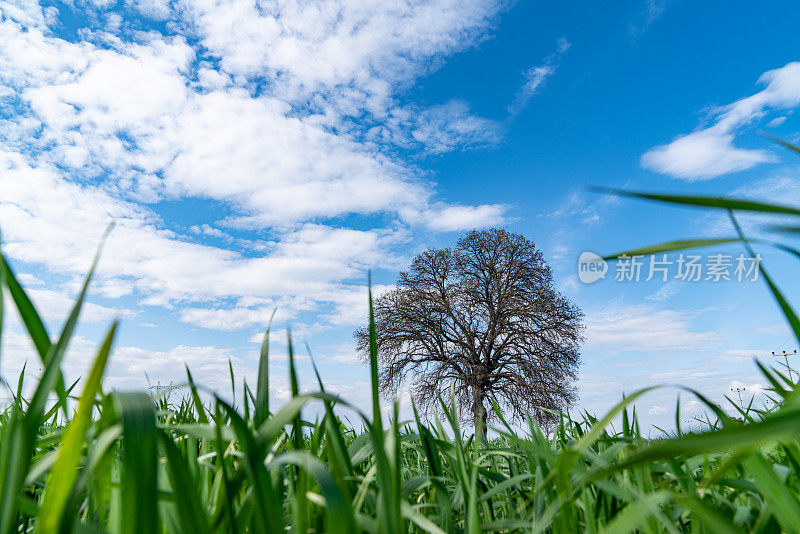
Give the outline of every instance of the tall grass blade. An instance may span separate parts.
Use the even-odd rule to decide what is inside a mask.
[[[122,473],[120,490],[121,498],[120,522],[115,530],[121,534],[154,534],[159,532],[157,506],[158,495],[157,474],[157,434],[155,406],[150,396],[144,393],[114,393],[115,408],[122,426],[122,452],[120,461]]]
[[[271,326],[275,313],[275,309],[270,319],[262,341],[260,353],[256,393],[256,401],[254,410],[255,414],[254,420],[256,427],[260,426],[266,418],[269,412],[269,339]]]
[[[90,426],[96,398],[99,392],[103,375],[117,328],[116,321],[111,327],[95,359],[83,389],[77,411],[67,428],[60,446],[58,456],[48,478],[36,526],[36,533],[64,533],[69,532],[74,516],[74,511],[65,510],[78,475],[83,449]]]

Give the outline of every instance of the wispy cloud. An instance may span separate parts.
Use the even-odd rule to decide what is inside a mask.
[[[508,111],[511,116],[517,115],[526,107],[530,100],[556,71],[560,65],[562,58],[571,46],[570,42],[564,37],[560,37],[557,42],[555,51],[547,57],[543,63],[537,66],[532,67],[525,72],[523,84],[518,91],[512,104],[508,107]]]
[[[416,115],[413,123],[409,125],[411,139],[429,153],[439,153],[448,152],[458,148],[473,148],[493,145],[499,142],[501,138],[501,127],[498,122],[480,117],[471,114],[466,103],[459,101],[452,101],[445,104],[429,108]]]
[[[720,337],[713,331],[696,331],[693,326],[693,319],[698,313],[690,311],[665,309],[648,305],[623,305],[617,304],[588,312],[586,321],[587,333],[586,347],[593,350],[600,349],[616,352],[638,351],[643,352],[656,352],[700,349],[718,341]]]
[[[665,13],[667,6],[671,0],[646,0],[644,6],[636,20],[629,25],[630,38],[634,41],[638,40],[650,27],[653,23]]]
[[[645,298],[648,300],[658,302],[663,302],[668,300],[678,292],[681,288],[681,282],[678,280],[672,280],[665,284],[657,291],[653,294]]]

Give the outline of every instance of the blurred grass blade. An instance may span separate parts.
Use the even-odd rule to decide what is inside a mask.
[[[3,262],[0,265],[0,339],[2,339],[3,327],[4,323],[5,303],[5,292],[3,288],[7,287],[5,268],[3,268],[4,262],[0,256],[0,262]],[[0,363],[2,363],[2,349],[0,346]]]
[[[158,432],[159,441],[165,453],[166,465],[170,479],[175,502],[181,526],[183,532],[194,534],[210,534],[211,530],[206,513],[185,462],[185,458],[181,455],[172,439],[166,433]]]
[[[376,434],[379,435],[381,440],[383,432],[382,418],[380,406],[379,387],[378,358],[377,338],[376,331],[373,300],[371,285],[371,274],[368,283],[369,315],[369,325],[368,329],[369,343],[369,359],[371,383],[372,403],[373,424]]]
[[[51,341],[45,326],[40,317],[33,304],[17,280],[11,268],[8,264],[3,254],[0,254],[0,268],[2,268],[3,281],[9,292],[19,313],[23,323],[43,363],[50,349]]]
[[[318,459],[305,452],[297,451],[290,451],[280,455],[272,463],[276,465],[293,465],[310,474],[319,486],[325,499],[325,505],[327,512],[327,519],[325,532],[330,532],[336,534],[349,534],[356,531],[353,513],[349,502],[345,501],[339,487],[330,473]]]
[[[67,428],[60,447],[57,460],[50,472],[45,489],[43,502],[40,509],[36,526],[36,532],[50,533],[69,532],[75,513],[65,509],[79,472],[83,449],[91,422],[96,397],[99,392],[102,378],[117,328],[116,321],[111,327],[95,359],[83,389],[77,411]]]
[[[157,433],[155,407],[149,394],[137,393],[114,393],[115,408],[122,426],[122,453],[120,461],[122,470],[121,483],[121,508],[120,521],[115,530],[121,534],[154,534],[159,532],[158,524],[157,503],[158,498],[156,437]]]
[[[667,242],[656,245],[629,250],[622,252],[605,256],[603,260],[612,260],[617,259],[621,256],[627,256],[650,255],[660,253],[666,253],[676,251],[735,243],[741,242],[741,238],[721,238],[717,239],[707,239],[679,240]]]
[[[797,154],[800,154],[800,147],[794,144],[764,132],[759,132],[764,136],[772,141]]]
[[[613,195],[675,204],[679,205],[710,208],[729,209],[733,210],[779,214],[800,215],[800,209],[789,206],[739,199],[683,195],[661,194],[628,191],[619,189],[595,186],[588,188],[592,191]]]
[[[759,260],[758,268],[773,296],[790,325],[796,340],[800,343],[800,320],[792,307],[772,279],[761,262]],[[750,244],[736,218],[732,210],[728,210],[729,217],[737,233],[742,240],[746,250],[750,257],[755,261],[758,257]]]
[[[599,531],[603,534],[625,534],[640,531],[640,527],[652,513],[653,509],[659,507],[668,500],[670,496],[668,492],[663,490],[643,497],[642,499],[631,503],[627,506],[604,528]]]
[[[191,397],[194,405],[197,416],[199,422],[204,424],[208,423],[205,407],[203,405],[191,373],[187,365],[186,369],[187,377],[190,388]]]
[[[773,466],[759,453],[753,453],[745,463],[748,469],[754,478],[756,486],[760,489],[776,518],[786,532],[800,532],[800,504],[796,493],[794,494],[787,489],[784,482],[778,477]]]

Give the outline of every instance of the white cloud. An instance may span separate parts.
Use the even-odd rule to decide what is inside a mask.
[[[238,326],[258,323],[277,304],[283,303],[288,310],[308,309],[310,300],[339,304],[353,290],[343,283],[347,281],[365,282],[365,268],[372,266],[396,267],[398,259],[388,248],[405,239],[404,233],[385,230],[363,231],[309,224],[282,232],[278,241],[264,244],[268,251],[265,255],[247,256],[231,250],[188,242],[185,237],[164,229],[163,224],[154,214],[127,201],[115,199],[101,190],[60,180],[54,169],[27,166],[21,156],[0,152],[0,188],[5,193],[0,208],[6,252],[13,257],[28,262],[60,267],[62,274],[82,275],[87,269],[103,228],[112,220],[116,220],[116,226],[107,242],[98,273],[98,291],[110,288],[114,297],[120,287],[144,299],[146,303],[163,305],[192,302],[217,303],[222,298],[236,298],[243,309],[235,312],[235,321],[228,317],[224,309],[214,313],[189,310],[182,316],[191,323],[221,326],[228,319]]]
[[[646,0],[644,9],[640,19],[633,23],[631,23],[629,28],[631,37],[634,41],[643,35],[655,21],[663,15],[670,0]]]
[[[553,74],[555,73],[560,64],[562,57],[569,49],[571,45],[567,38],[561,37],[557,42],[556,51],[546,58],[545,62],[540,65],[532,67],[526,71],[524,83],[517,93],[514,101],[508,108],[510,114],[515,115],[524,109],[530,100]]]
[[[620,200],[610,195],[599,196],[597,195],[587,196],[584,191],[574,190],[569,193],[561,202],[556,210],[548,214],[542,214],[541,216],[556,218],[561,218],[578,219],[583,225],[592,225],[597,223],[601,220],[599,208],[618,204]]]
[[[394,2],[363,2],[348,0],[326,0],[310,3],[286,2],[265,7],[243,0],[194,0],[180,3],[181,13],[187,15],[202,41],[212,54],[220,58],[223,70],[238,76],[276,75],[285,92],[304,99],[308,94],[324,89],[336,88],[339,97],[346,101],[348,91],[371,97],[385,96],[393,84],[406,82],[435,65],[432,60],[464,48],[479,39],[505,2],[472,0],[462,1],[453,0]]]
[[[26,292],[36,307],[41,316],[51,321],[60,322],[66,318],[73,307],[75,302],[75,297],[65,292],[41,288],[27,288]],[[132,315],[130,311],[122,309],[111,308],[85,301],[81,308],[81,321],[90,323],[109,322],[114,319]]]
[[[785,204],[800,204],[800,178],[798,178],[796,168],[760,181],[752,182],[735,189],[731,194],[737,196],[743,196],[770,202]]]
[[[198,225],[194,225],[189,228],[190,232],[195,234],[218,238],[228,240],[233,240],[233,238],[228,234],[208,224],[204,224]]]
[[[768,364],[772,363],[770,351],[759,349],[730,349],[723,352],[723,356],[716,360],[720,363],[726,363],[730,364],[737,363],[748,363],[756,359]]]
[[[126,0],[126,4],[132,7],[138,11],[143,15],[152,19],[159,20],[167,19],[171,15],[170,4],[170,0]]]
[[[211,49],[220,51],[223,66],[233,61],[229,71],[235,83],[225,84],[225,73],[209,69],[184,37],[165,37],[151,33],[134,42],[111,37],[112,48],[89,41],[71,43],[38,31],[26,32],[11,20],[2,22],[0,64],[6,70],[2,80],[15,92],[24,112],[7,123],[1,134],[17,145],[25,143],[38,160],[64,167],[74,178],[101,177],[121,195],[146,203],[189,196],[219,200],[236,208],[226,223],[240,227],[285,225],[311,219],[340,217],[349,214],[387,214],[412,213],[427,209],[432,193],[430,185],[415,178],[418,171],[383,151],[381,143],[418,144],[424,152],[438,152],[496,142],[500,136],[494,122],[471,115],[464,103],[455,101],[426,109],[406,108],[397,104],[386,91],[377,107],[364,100],[345,113],[329,109],[331,100],[341,101],[342,82],[356,90],[373,91],[375,83],[405,79],[424,70],[423,60],[435,52],[463,46],[466,40],[469,10],[459,9],[457,29],[435,24],[423,51],[413,51],[405,39],[393,59],[410,55],[409,71],[395,72],[396,64],[387,66],[386,79],[374,79],[377,59],[391,53],[381,42],[381,54],[363,64],[350,66],[351,56],[336,57],[348,65],[335,68],[336,61],[325,60],[325,69],[317,65],[319,54],[303,56],[314,61],[314,68],[305,72],[302,62],[284,66],[273,54],[270,38],[263,42],[267,57],[247,54],[262,81],[270,84],[271,91],[255,97],[249,80],[235,78],[251,71],[235,59],[247,28],[223,35],[203,24],[224,24],[223,20],[204,18],[212,13],[212,6],[197,4],[180,12],[198,15],[198,29]],[[329,41],[297,41],[304,31],[327,31],[326,26],[309,25],[306,8],[286,13],[254,14],[246,27],[257,24],[260,31],[296,20],[299,28],[279,30],[276,42],[318,47]],[[352,6],[343,6],[339,17],[354,16],[360,22],[341,20],[337,32],[352,22],[361,33],[372,15],[384,31],[396,32],[381,16],[402,17],[404,29],[428,8],[437,11],[444,7],[434,3],[395,13],[351,12]],[[241,2],[230,2],[228,17],[254,9]],[[491,9],[477,6],[474,23],[481,27]],[[332,14],[312,11],[311,16],[324,20]],[[294,80],[292,91],[282,92],[281,85]],[[297,86],[318,91],[312,99]],[[328,68],[329,83],[316,78]],[[318,96],[323,106],[305,105]],[[362,116],[361,126],[347,117]],[[272,59],[282,66],[261,63]],[[294,98],[304,94],[299,105]]]
[[[207,328],[219,330],[237,330],[255,325],[263,325],[265,328],[272,314],[268,303],[255,308],[243,307],[224,308],[220,307],[206,308],[187,307],[180,310],[179,314],[182,321]],[[278,316],[278,322],[290,316],[285,312],[282,316]],[[272,309],[279,309],[277,305],[273,305]],[[282,311],[286,310],[285,306]]]
[[[642,156],[642,166],[676,177],[692,181],[709,179],[725,174],[749,169],[759,163],[773,161],[775,157],[765,150],[744,149],[733,146],[734,135],[710,129],[696,132],[678,138],[670,144],[653,148]]]
[[[175,157],[163,171],[166,192],[174,196],[188,195],[224,200],[242,207],[243,213],[228,222],[237,226],[271,226],[321,217],[335,217],[350,213],[371,214],[396,211],[403,206],[424,206],[429,195],[424,185],[411,180],[407,170],[394,161],[345,137],[334,135],[306,120],[287,116],[289,109],[277,100],[256,99],[234,92],[214,92],[196,97],[191,112],[178,118],[173,141],[178,150]]]
[[[788,324],[784,322],[779,323],[767,326],[756,328],[755,332],[767,334],[783,336],[788,337],[793,336],[792,332]]]
[[[776,157],[765,150],[740,148],[734,145],[734,137],[736,130],[761,118],[771,109],[786,110],[800,105],[800,63],[794,62],[777,69],[766,72],[759,79],[759,83],[766,85],[763,90],[720,109],[714,125],[677,138],[671,143],[653,148],[642,156],[642,165],[649,169],[689,181],[710,179],[728,173],[745,170],[764,162],[775,161]]]
[[[351,287],[337,293],[334,309],[328,314],[322,317],[328,321],[333,325],[341,326],[348,325],[354,325],[363,326],[368,316],[368,289],[365,287]],[[381,294],[394,288],[394,286],[386,285],[374,285],[371,287],[373,299],[378,298]]]
[[[701,349],[717,342],[720,337],[714,332],[697,332],[692,326],[693,312],[678,310],[662,309],[648,305],[612,305],[604,308],[587,312],[586,323],[586,348],[594,350],[655,352],[689,350]]]
[[[258,9],[246,1],[172,3],[150,0],[127,2],[147,17],[169,20],[180,36],[128,31],[124,22],[92,28],[93,15],[86,18],[87,27],[74,42],[56,36],[57,11],[43,11],[35,2],[2,5],[6,17],[0,23],[0,83],[19,114],[0,124],[0,213],[8,255],[73,277],[84,273],[103,228],[113,219],[118,223],[106,247],[95,287],[104,297],[136,296],[144,305],[179,306],[178,317],[192,324],[221,329],[242,328],[260,323],[276,304],[290,317],[307,310],[333,309],[324,316],[337,325],[354,320],[353,296],[362,294],[366,268],[399,266],[399,257],[391,251],[406,242],[412,229],[451,231],[502,223],[505,205],[454,205],[435,199],[432,184],[419,179],[418,169],[396,158],[386,146],[415,144],[422,152],[438,152],[496,141],[496,124],[472,115],[463,101],[425,108],[397,103],[394,92],[435,66],[440,57],[475,43],[489,26],[502,4],[445,0],[403,4],[332,2]],[[191,225],[186,234],[172,229],[146,204],[189,197],[221,201],[229,214],[224,220]],[[320,222],[353,214],[396,218],[388,227],[357,230],[327,226]],[[268,229],[272,239],[238,240],[218,227],[224,225],[241,230]],[[219,238],[220,247],[197,244],[195,236]],[[96,4],[110,22],[109,4]]]
[[[788,117],[786,116],[779,116],[769,121],[767,124],[768,127],[777,127],[784,123]]]
[[[357,352],[355,346],[355,340],[348,343],[343,343],[331,348],[326,351],[321,351],[319,354],[320,360],[326,363],[346,364],[353,365],[358,365],[362,363],[360,356]]]
[[[0,1],[0,106],[15,113],[0,122],[0,218],[4,251],[15,263],[33,267],[41,280],[25,278],[33,298],[48,318],[63,320],[77,281],[86,271],[104,228],[113,220],[117,225],[107,241],[91,294],[124,301],[148,327],[163,324],[147,315],[147,306],[159,306],[188,325],[223,330],[260,329],[277,307],[276,322],[303,322],[294,330],[299,338],[328,328],[361,325],[366,315],[366,270],[397,268],[407,259],[401,253],[415,233],[454,231],[503,223],[507,206],[452,204],[436,194],[436,185],[421,166],[419,157],[496,143],[503,134],[497,122],[472,114],[467,103],[446,98],[439,105],[423,106],[401,99],[415,79],[439,67],[447,56],[483,40],[504,0],[427,0],[403,2],[332,0],[257,5],[249,0],[126,0],[125,4],[101,0],[43,8],[33,0]],[[108,372],[108,387],[142,389],[145,370],[153,381],[184,381],[183,363],[190,366],[198,382],[226,392],[229,359],[236,374],[253,384],[257,349],[164,344],[154,327],[151,347],[117,347]],[[33,353],[23,334],[5,331],[1,375],[12,377]],[[86,373],[98,344],[76,336],[64,364],[65,374],[75,378]],[[85,305],[83,319],[102,323],[126,311],[104,301]],[[182,209],[187,220],[166,220],[158,213],[167,202]],[[62,36],[61,12],[76,30]],[[275,397],[288,396],[285,381],[278,380]],[[149,27],[139,16],[159,21]],[[345,358],[343,349],[329,360]],[[356,397],[364,384],[354,383]]]
[[[659,302],[663,302],[670,299],[673,296],[681,289],[681,280],[671,280],[665,284],[657,291],[652,295],[645,297],[648,300]]]
[[[53,22],[58,12],[57,8],[51,6],[43,10],[37,0],[11,0],[3,3],[2,8],[2,15],[7,18],[21,23],[34,28],[38,28],[45,27]]]
[[[422,211],[409,216],[413,220],[417,219],[429,228],[435,231],[458,231],[484,228],[502,224],[504,220],[503,215],[507,206],[496,204],[491,205],[467,206],[449,205],[437,206],[432,209]]]
[[[410,126],[412,139],[431,153],[440,153],[447,152],[459,147],[466,148],[480,147],[495,144],[500,140],[500,126],[496,122],[472,115],[464,102],[458,101],[452,101],[446,104],[429,108],[417,114],[413,114],[415,122]]]
[[[104,379],[104,389],[141,390],[147,387],[147,376],[154,385],[159,380],[163,385],[173,382],[177,385],[186,383],[185,365],[189,367],[197,384],[210,388],[224,395],[230,391],[230,376],[228,362],[231,362],[240,392],[243,378],[250,384],[256,383],[258,353],[256,349],[243,353],[230,349],[212,346],[194,346],[178,345],[167,350],[157,351],[127,346],[117,346],[109,360]],[[12,329],[5,329],[2,342],[3,357],[2,364],[2,375],[17,377],[26,363],[25,389],[29,394],[34,383],[41,375],[41,363],[28,337],[19,330],[19,324]],[[98,343],[79,336],[73,336],[63,361],[62,370],[68,384],[87,376],[99,348]],[[277,376],[271,385],[278,392],[286,388],[285,380]]]

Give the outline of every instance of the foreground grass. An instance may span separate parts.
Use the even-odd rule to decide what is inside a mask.
[[[270,411],[267,336],[262,349],[255,392],[245,387],[235,407],[216,396],[205,405],[187,369],[190,396],[174,405],[142,393],[104,393],[101,380],[112,348],[116,325],[111,326],[85,379],[79,397],[63,379],[59,368],[78,318],[92,271],[60,335],[52,342],[38,314],[1,255],[0,280],[24,324],[45,369],[32,395],[23,399],[20,375],[13,404],[0,416],[0,534],[23,532],[52,533],[203,533],[410,532],[699,532],[720,533],[800,531],[800,389],[782,374],[761,367],[776,406],[767,412],[749,407],[733,418],[698,393],[694,393],[712,415],[701,433],[677,433],[657,440],[643,438],[631,405],[648,389],[631,394],[599,420],[588,415],[575,419],[562,414],[553,430],[545,433],[531,420],[523,433],[508,425],[495,406],[498,422],[493,439],[479,443],[462,430],[451,404],[442,402],[442,419],[399,421],[397,404],[389,423],[383,424],[378,399],[374,323],[370,320],[372,395],[370,414],[325,391],[320,379],[318,392],[299,395],[293,357],[290,349],[291,400],[277,410]],[[764,270],[768,285],[796,334],[800,334],[800,321]],[[717,240],[674,242],[646,249],[650,252],[721,243]],[[355,411],[362,419],[360,430],[345,426],[336,413],[343,406]],[[303,420],[302,409],[314,402],[325,415],[315,422]],[[731,206],[710,198],[716,208],[768,211],[763,205]],[[737,224],[738,241],[750,246]],[[623,423],[617,432],[610,423],[619,418]]]
[[[453,410],[444,403],[442,420],[399,422],[396,409],[386,428],[379,413],[374,346],[371,360],[373,405],[360,430],[346,427],[335,413],[347,402],[326,393],[320,380],[319,392],[299,395],[293,357],[289,357],[293,399],[273,413],[269,406],[268,354],[265,337],[256,392],[245,387],[237,409],[218,397],[205,406],[189,373],[191,396],[173,406],[142,393],[103,393],[100,380],[110,355],[116,324],[109,329],[76,402],[66,403],[74,388],[65,386],[58,368],[78,317],[86,286],[58,339],[51,343],[42,322],[6,264],[0,274],[46,368],[31,398],[23,399],[20,379],[14,402],[0,417],[0,532],[105,532],[138,533],[163,532],[325,532],[353,533],[525,531],[529,532],[775,532],[800,530],[800,392],[778,372],[763,369],[778,403],[769,413],[747,408],[734,420],[698,394],[715,416],[710,431],[649,440],[641,436],[635,416],[625,408],[647,391],[632,394],[600,420],[587,416],[579,420],[562,417],[553,432],[545,433],[531,421],[522,435],[505,423],[499,410],[496,437],[481,444],[464,435]],[[302,420],[301,409],[311,403],[321,404],[325,415],[317,422]],[[622,416],[621,431],[611,431],[611,420]],[[45,400],[54,392],[60,400],[50,407]]]

